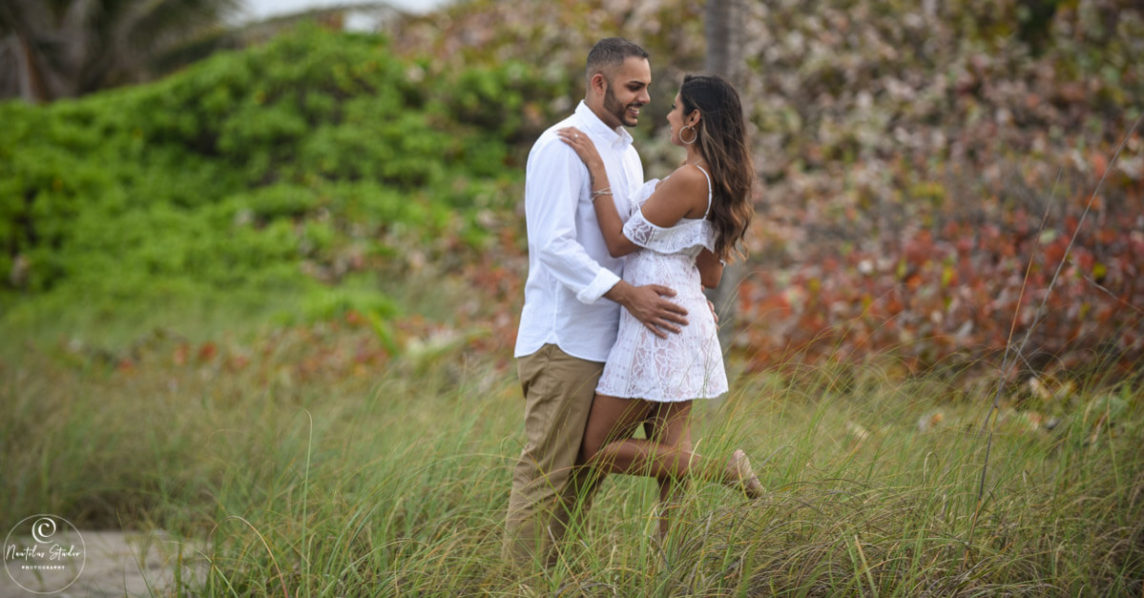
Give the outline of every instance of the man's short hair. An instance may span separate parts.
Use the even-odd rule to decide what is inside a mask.
[[[649,55],[646,50],[634,43],[625,39],[617,37],[612,37],[599,40],[590,51],[587,58],[586,79],[590,80],[595,73],[603,71],[607,67],[619,66],[629,57],[648,59]]]

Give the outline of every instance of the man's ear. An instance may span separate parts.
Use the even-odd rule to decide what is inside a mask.
[[[601,94],[606,93],[608,82],[606,77],[602,72],[598,72],[593,74],[589,81],[591,88]]]

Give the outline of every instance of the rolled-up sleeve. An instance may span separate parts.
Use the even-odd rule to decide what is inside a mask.
[[[593,304],[619,282],[620,277],[605,268],[601,268],[594,279],[590,282],[588,286],[578,292],[576,296],[579,301],[588,304]]]
[[[530,243],[539,260],[557,281],[568,288],[581,303],[593,304],[616,284],[621,278],[591,257],[579,240],[577,211],[580,195],[588,180],[588,172],[573,150],[553,135],[550,139],[542,140],[530,155],[525,189],[526,217]],[[580,231],[598,235],[597,231]]]

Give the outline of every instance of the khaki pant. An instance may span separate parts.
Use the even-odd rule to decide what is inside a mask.
[[[536,352],[518,360],[518,372],[525,400],[525,444],[514,472],[506,522],[503,557],[519,566],[528,566],[533,559],[539,559],[546,565],[553,564],[557,555],[556,550],[570,524],[587,510],[597,483],[590,479],[588,469],[575,467],[596,385],[604,364],[571,357],[553,344],[546,344]]]

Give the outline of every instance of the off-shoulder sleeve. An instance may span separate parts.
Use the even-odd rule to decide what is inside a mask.
[[[661,227],[650,222],[644,216],[641,209],[637,209],[625,223],[623,230],[624,236],[641,247],[665,254],[676,253],[698,246],[714,251],[714,229],[708,220],[696,220],[684,221],[672,227]]]

